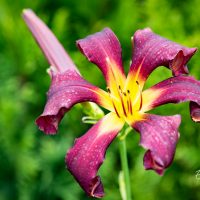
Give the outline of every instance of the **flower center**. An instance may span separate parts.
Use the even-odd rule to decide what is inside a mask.
[[[137,80],[134,85],[131,89],[123,88],[122,89],[121,85],[118,85],[117,90],[113,91],[108,87],[107,86],[107,90],[111,99],[112,104],[115,111],[115,112],[119,118],[124,118],[125,120],[128,118],[133,118],[135,114],[139,114],[137,113],[141,110],[142,104],[142,92],[139,84]]]

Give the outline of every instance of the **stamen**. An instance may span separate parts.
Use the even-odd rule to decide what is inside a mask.
[[[142,93],[141,91],[141,100],[140,104],[139,111],[141,110],[143,102]]]
[[[120,116],[118,112],[114,103],[114,101],[112,97],[111,96],[111,91],[109,87],[107,87],[107,90],[109,94],[109,96],[112,102],[112,104],[116,113],[119,118],[120,118]]]
[[[125,116],[127,117],[127,115],[124,103],[122,93],[123,95],[120,84],[119,87],[118,93],[120,97],[120,100],[122,105],[123,111]],[[120,93],[119,91],[120,89]]]
[[[120,93],[120,98],[122,105],[123,111],[126,117],[127,117],[126,109],[125,108],[123,100],[121,95]]]
[[[120,118],[120,116],[117,110],[113,101],[112,99],[112,103],[115,111],[118,117]]]
[[[128,112],[130,112],[130,108],[129,101],[127,99],[127,104]]]
[[[130,97],[129,98],[129,103],[131,116],[133,114],[132,109],[132,105]]]
[[[142,91],[138,81],[136,81],[137,86],[138,84],[140,95],[140,106],[138,111],[140,111],[142,107],[143,102],[142,95]]]
[[[127,90],[128,95],[127,106],[128,104],[128,109],[132,116],[133,113],[132,112],[132,105],[130,95],[130,90]]]

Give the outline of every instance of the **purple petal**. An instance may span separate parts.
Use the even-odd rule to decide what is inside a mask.
[[[48,134],[52,134],[57,132],[58,125],[64,115],[74,104],[87,101],[91,101],[99,104],[106,107],[107,97],[104,91],[92,85],[82,78],[80,76],[77,72],[68,70],[67,71],[60,73],[53,74],[50,88],[47,94],[48,99],[45,107],[44,111],[36,121],[37,126],[38,125],[39,129],[43,131]]]
[[[187,101],[191,101],[196,103],[194,105],[192,102],[191,110],[192,108],[191,113],[195,122],[199,120],[199,116],[200,94],[200,81],[195,80],[192,76],[179,76],[170,78],[161,82],[146,90],[142,93],[143,99],[143,104],[142,111],[145,112],[151,109],[164,104],[171,103],[179,103]]]
[[[104,196],[104,192],[100,177],[97,176],[97,172],[104,160],[106,150],[119,131],[120,131],[124,124],[124,121],[117,117],[117,115],[113,113],[109,113],[90,129],[86,134],[79,138],[75,140],[74,147],[69,150],[66,156],[66,164],[68,169],[88,195],[93,197],[100,198]]]
[[[105,28],[100,32],[98,32],[83,39],[77,41],[77,45],[81,52],[86,56],[88,60],[97,65],[103,73],[107,81],[108,82],[109,82],[110,76],[116,76],[117,73],[119,73],[124,77],[125,77],[124,72],[123,65],[122,67],[121,48],[120,43],[115,35],[109,28]]]
[[[194,102],[190,102],[190,114],[193,121],[198,122],[200,123],[200,105]]]
[[[79,73],[76,67],[73,62],[57,39],[48,27],[37,17],[33,11],[29,9],[25,9],[23,12],[23,17],[28,27],[32,33],[35,39],[39,45],[46,57],[50,65],[55,66],[58,72],[63,72],[69,69],[73,70]]]
[[[162,175],[165,169],[166,168],[170,165],[173,160],[175,152],[176,146],[179,136],[178,128],[180,124],[182,118],[178,115],[170,116],[160,116],[148,114],[147,116],[146,114],[146,119],[143,121],[139,121],[134,123],[133,126],[138,132],[140,132],[141,137],[140,141],[140,145],[146,149],[147,149],[147,151],[144,157],[144,164],[146,170],[151,169],[155,170],[158,174]]]
[[[139,77],[145,82],[145,81],[153,70],[159,66],[165,66],[171,69],[173,73],[173,75],[177,76],[181,74],[187,74],[188,70],[186,65],[187,63],[197,50],[196,48],[188,48],[161,37],[150,30],[152,29],[147,28],[145,29],[136,31],[134,35],[133,42],[133,46],[134,48],[132,58],[132,63],[130,68],[130,72],[135,74],[139,73]]]

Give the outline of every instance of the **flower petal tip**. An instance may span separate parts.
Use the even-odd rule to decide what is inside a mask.
[[[97,198],[102,198],[104,195],[104,190],[101,180],[99,176],[96,176],[91,182],[90,190],[91,192],[89,195],[89,196]]]
[[[35,122],[39,129],[45,133],[48,134],[52,135],[57,133],[58,127],[58,126],[64,115],[67,110],[66,108],[62,107],[61,107],[58,112],[57,114],[53,115],[49,115],[47,114],[41,115],[37,118]]]
[[[77,166],[75,170],[74,166],[74,162],[75,164],[79,158],[77,158],[73,147],[67,153],[66,157],[65,158],[66,167],[73,176],[75,175],[74,173],[76,170],[76,174],[77,173],[75,177],[88,196],[98,198],[102,198],[104,195],[104,190],[103,185],[99,176],[94,176],[96,177],[92,178],[91,177],[88,179],[87,175],[92,173],[98,169],[96,168],[99,168],[103,161],[101,161],[97,163],[91,161],[89,162],[93,164],[91,165],[92,167],[94,163],[95,165],[91,172],[90,170],[91,170],[90,166],[87,166],[87,173],[86,171],[83,173],[82,167],[78,166],[80,167]],[[79,139],[75,139],[74,145],[77,145],[75,144],[80,142],[80,140]],[[83,160],[79,160],[82,161],[78,164],[79,166],[81,162],[83,163],[85,162],[84,158]],[[95,173],[96,175],[96,172]]]
[[[85,183],[84,185],[84,179],[82,184],[81,185],[81,186],[84,190],[88,196],[96,198],[102,198],[104,195],[104,190],[103,185],[101,181],[101,178],[98,176],[94,177],[94,178],[90,180],[90,183],[86,182]],[[66,166],[70,173],[73,175],[73,169],[71,167],[71,159],[70,155],[72,150],[71,148],[67,153],[66,158],[65,156],[65,160]],[[77,179],[78,182],[81,180]],[[75,144],[77,140],[76,138],[75,142]]]
[[[163,175],[164,171],[167,167],[169,167],[173,160],[175,152],[177,141],[178,143],[179,135],[178,128],[180,124],[181,120],[181,116],[180,115],[168,116],[160,116],[149,114],[148,114],[145,121],[135,123],[134,126],[135,129],[140,132],[141,136],[140,145],[146,149],[147,149],[147,151],[144,156],[144,166],[146,170],[150,170],[151,169],[158,173],[159,175]]]
[[[198,104],[194,102],[190,102],[190,113],[191,117],[194,122],[200,123],[200,105],[198,105]]]
[[[184,50],[180,50],[173,59],[169,62],[169,66],[172,71],[173,76],[178,76],[182,74],[188,74],[189,72],[188,68],[187,68],[186,64],[195,53],[196,53],[197,49],[198,48],[188,48]]]
[[[144,159],[143,157],[143,161],[145,169],[146,170],[153,170],[158,174],[162,176],[164,174],[165,168],[165,167],[154,160],[150,150],[148,150],[145,154]]]
[[[48,134],[52,135],[57,133],[57,124],[59,123],[54,120],[52,120],[51,116],[41,116],[37,118],[35,122],[39,129],[45,133]]]

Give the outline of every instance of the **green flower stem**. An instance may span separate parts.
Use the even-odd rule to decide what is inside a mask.
[[[126,142],[126,138],[127,132],[131,132],[129,130],[125,129],[124,133],[121,132],[119,139],[119,146],[120,154],[122,169],[122,174],[120,174],[119,182],[121,195],[123,200],[131,200],[131,192],[130,181],[129,170],[127,157]]]

